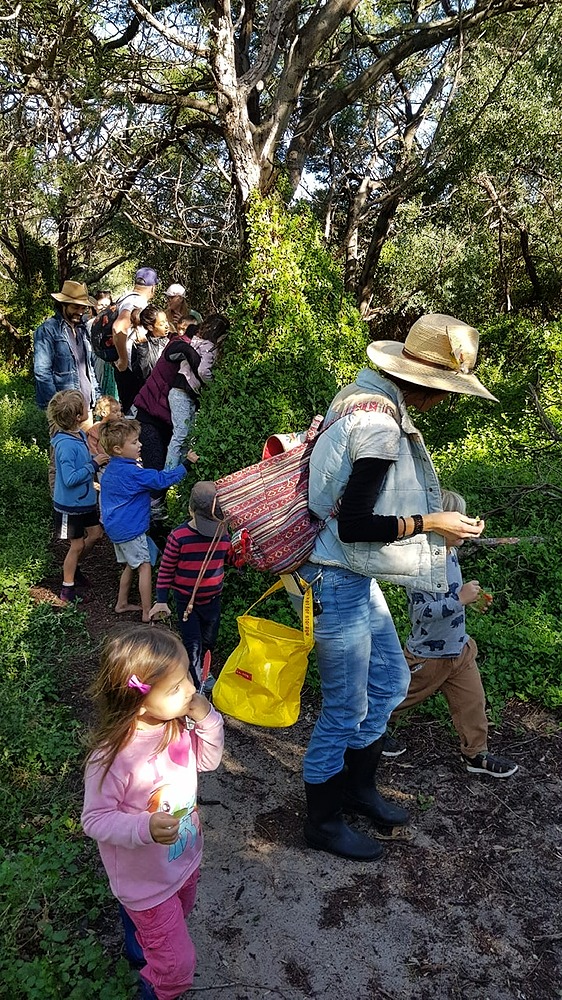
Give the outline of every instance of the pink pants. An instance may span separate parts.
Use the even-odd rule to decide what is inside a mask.
[[[199,869],[197,869],[174,895],[155,907],[141,911],[126,910],[137,928],[137,937],[145,955],[146,963],[140,974],[152,985],[158,1000],[174,1000],[192,985],[196,962],[196,952],[185,922],[195,903]]]

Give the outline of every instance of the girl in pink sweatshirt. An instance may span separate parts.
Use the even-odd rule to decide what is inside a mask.
[[[167,629],[134,624],[111,631],[103,647],[99,674],[91,690],[102,712],[86,765],[85,799],[81,822],[85,833],[96,840],[112,891],[122,905],[126,933],[137,932],[127,951],[137,953],[142,999],[173,1000],[192,985],[196,955],[184,920],[194,907],[202,850],[202,836],[197,808],[197,772],[216,769],[221,760],[223,748],[223,719],[202,694],[197,694],[190,676],[188,657],[180,639]]]

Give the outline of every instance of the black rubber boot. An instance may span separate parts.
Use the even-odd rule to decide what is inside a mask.
[[[344,788],[344,771],[319,784],[305,783],[308,816],[304,828],[304,836],[308,846],[350,859],[367,861],[379,859],[385,851],[378,842],[348,826],[342,818],[342,799]]]
[[[407,810],[384,799],[376,789],[376,773],[384,745],[385,736],[382,736],[369,746],[361,749],[348,748],[345,753],[345,762],[347,767],[345,788],[343,804],[345,809],[372,819],[376,826],[387,828],[408,825],[410,817]]]

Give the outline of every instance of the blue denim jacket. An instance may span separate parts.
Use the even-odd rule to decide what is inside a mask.
[[[411,421],[399,388],[374,370],[362,369],[352,385],[345,388],[334,398],[326,416],[328,422],[356,402],[379,401],[391,405],[392,413],[375,410],[355,410],[336,420],[319,438],[313,450],[310,463],[309,504],[312,511],[328,523],[318,535],[310,562],[341,567],[362,575],[435,593],[445,593],[447,589],[446,566],[446,547],[443,537],[432,532],[392,543],[341,543],[338,533],[337,518],[329,516],[346,488],[355,460],[366,457],[377,457],[391,462],[372,513],[393,516],[441,511],[441,494],[437,476],[421,435]]]
[[[71,330],[61,312],[57,311],[55,315],[49,318],[36,329],[34,336],[34,371],[37,405],[44,410],[57,391],[72,389],[80,389],[80,382],[78,368],[70,343]],[[89,404],[91,407],[99,395],[99,389],[94,370],[91,347],[85,326],[81,321],[76,328],[77,344],[85,342],[87,371],[92,390]]]

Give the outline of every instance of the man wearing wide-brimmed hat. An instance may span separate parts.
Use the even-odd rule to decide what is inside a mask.
[[[99,394],[99,390],[94,370],[92,351],[83,316],[96,301],[89,296],[86,285],[72,280],[66,280],[60,292],[51,293],[57,304],[55,315],[42,323],[34,333],[34,372],[37,404],[44,410],[55,393],[61,390],[76,389],[82,392],[86,410],[90,411]]]
[[[382,855],[381,843],[346,823],[343,813],[366,815],[384,833],[408,824],[408,810],[384,798],[376,789],[376,773],[383,749],[388,716],[407,694],[410,675],[390,613],[377,581],[382,580],[432,593],[447,593],[446,546],[456,540],[480,536],[485,523],[462,513],[443,510],[439,481],[421,436],[409,417],[408,406],[424,413],[453,392],[495,400],[474,374],[478,345],[478,331],[451,316],[438,314],[422,316],[412,327],[405,342],[381,341],[369,344],[366,354],[379,370],[362,369],[353,383],[337,393],[326,415],[326,428],[319,436],[311,455],[308,499],[311,510],[324,522],[309,561],[298,572],[313,585],[315,598],[323,610],[315,620],[316,653],[322,688],[322,708],[303,761],[307,807],[305,839],[311,847],[356,860],[375,860]]]

